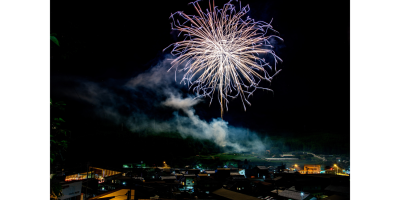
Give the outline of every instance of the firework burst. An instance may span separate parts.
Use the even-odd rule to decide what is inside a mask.
[[[279,36],[273,35],[267,35],[267,31],[277,32],[272,29],[271,22],[255,21],[249,17],[242,19],[250,10],[249,5],[241,7],[237,13],[235,7],[230,1],[224,5],[222,9],[218,9],[214,4],[209,3],[209,8],[204,13],[198,4],[199,0],[191,3],[197,11],[198,15],[188,15],[180,11],[170,15],[173,21],[171,24],[172,29],[180,32],[180,36],[183,32],[184,40],[172,44],[165,49],[173,46],[171,54],[177,57],[171,62],[172,66],[170,69],[175,68],[178,72],[183,71],[185,72],[181,82],[187,83],[190,89],[197,93],[199,97],[211,97],[210,105],[213,99],[214,93],[217,93],[217,97],[221,108],[221,119],[223,115],[224,107],[228,110],[228,97],[233,98],[239,97],[242,101],[244,109],[246,110],[246,104],[251,105],[248,100],[249,96],[253,94],[256,89],[273,90],[258,86],[262,79],[271,82],[272,78],[281,70],[276,71],[276,63],[281,60],[272,49],[273,47],[270,41],[272,37],[282,40]],[[264,58],[260,58],[261,54],[268,54],[272,56],[273,64],[266,62]],[[186,63],[183,68],[178,69],[182,63]],[[183,18],[183,22],[178,21]]]

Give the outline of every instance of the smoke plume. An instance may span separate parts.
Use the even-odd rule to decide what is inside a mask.
[[[200,139],[205,139],[213,141],[218,145],[229,150],[237,152],[260,152],[265,151],[264,141],[257,134],[245,128],[235,127],[220,118],[215,118],[210,120],[202,119],[197,115],[194,107],[198,104],[203,103],[202,99],[196,98],[186,91],[188,86],[180,83],[181,73],[176,73],[173,69],[168,72],[171,66],[169,59],[164,59],[149,70],[119,84],[111,80],[105,83],[101,84],[84,80],[80,80],[75,97],[93,105],[96,113],[100,116],[104,116],[117,124],[122,124],[133,132],[144,132],[148,131],[153,133],[178,132],[184,137],[190,136]],[[165,116],[160,116],[153,113],[160,109],[164,109]],[[130,112],[128,113],[121,113],[121,107]]]

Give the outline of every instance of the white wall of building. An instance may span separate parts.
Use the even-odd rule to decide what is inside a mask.
[[[81,194],[82,185],[82,181],[78,181],[76,182],[68,183],[61,185],[64,187],[66,187],[62,190],[63,196],[60,197],[60,200],[62,200],[77,196]]]

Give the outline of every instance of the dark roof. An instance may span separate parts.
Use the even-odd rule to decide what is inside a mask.
[[[263,170],[267,170],[269,169],[265,166],[257,166],[258,169]]]
[[[246,178],[242,175],[240,176],[236,176],[230,177],[234,180],[247,180],[247,178]]]
[[[143,182],[146,184],[161,183],[165,183],[165,181],[153,180],[150,180],[148,181]]]
[[[208,174],[199,174],[196,176],[207,176],[208,178]]]
[[[175,174],[175,176],[180,176],[189,177],[193,177],[197,175],[195,174]]]
[[[174,176],[160,176],[162,180],[173,179],[175,180],[177,178]]]
[[[285,190],[277,194],[280,196],[292,199],[298,200],[305,199],[310,195],[309,193],[305,193],[304,191],[303,196],[302,198],[301,193],[302,192],[289,190]]]
[[[77,182],[84,182],[84,180],[87,180],[85,179],[83,180],[77,180],[65,181],[61,180],[57,181],[62,185],[65,185]],[[89,180],[91,180],[90,178]]]
[[[341,193],[350,194],[350,187],[343,186],[333,185],[329,185],[329,186],[325,188],[325,190],[335,192]]]
[[[258,198],[251,196],[243,194],[229,190],[222,188],[213,192],[213,194],[224,197],[229,199],[236,200],[259,200]]]
[[[254,181],[255,184],[261,184],[265,186],[271,186],[274,184],[262,181]]]
[[[303,174],[305,175],[301,175],[304,176],[312,177],[323,178],[334,178],[338,177],[337,175],[329,174]],[[324,170],[327,171],[331,171],[329,170]]]
[[[264,181],[264,179],[260,178],[248,178],[248,180],[255,181]]]
[[[130,180],[132,178],[130,176],[118,176],[120,177],[115,177],[112,179],[119,180]],[[139,179],[140,180],[144,178],[141,177],[132,177],[133,180],[134,179]]]
[[[326,198],[323,199],[325,200],[350,200],[350,198],[349,197],[345,197],[337,195],[334,195],[330,196]]]
[[[94,197],[89,198],[89,200],[102,199],[109,199],[122,200],[127,198],[126,193],[131,189],[125,188],[118,188],[120,189],[113,190],[99,195]],[[134,199],[135,195],[135,191],[136,190],[132,189],[132,199]]]

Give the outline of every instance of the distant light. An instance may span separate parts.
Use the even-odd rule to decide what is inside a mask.
[[[305,195],[303,194],[305,193],[301,192],[301,196]]]

